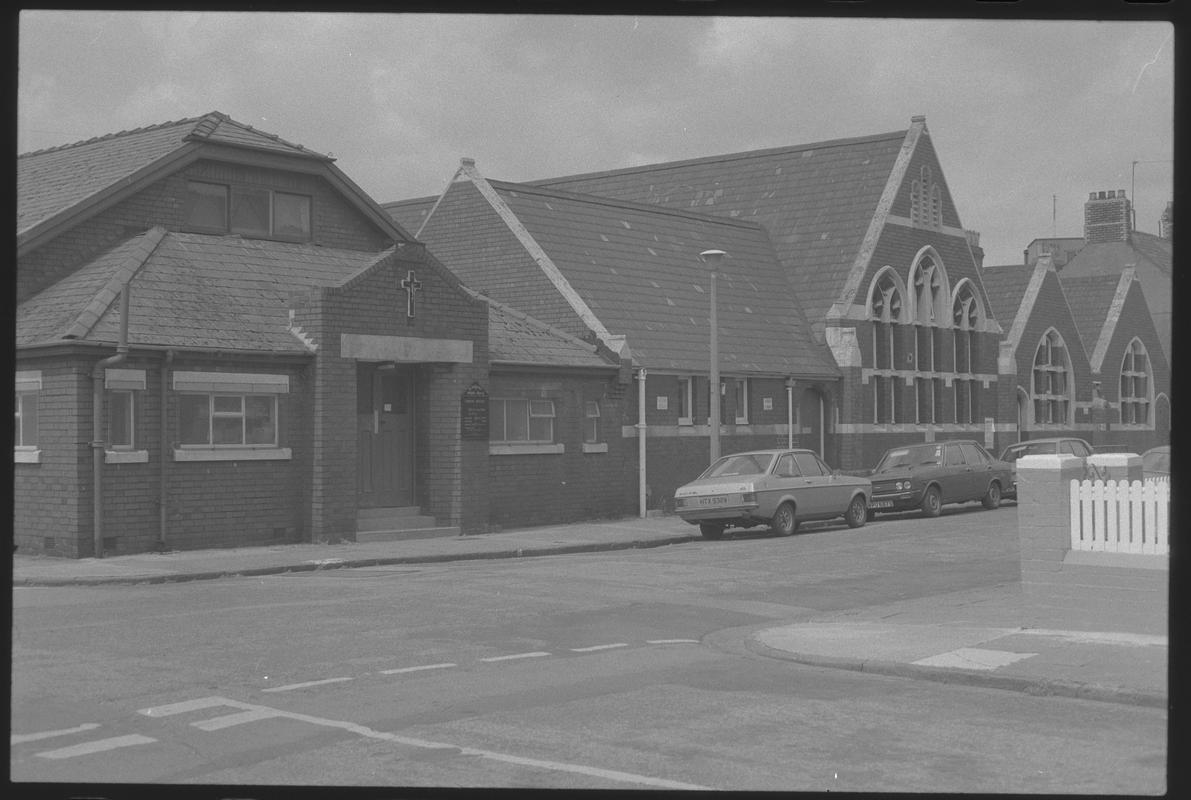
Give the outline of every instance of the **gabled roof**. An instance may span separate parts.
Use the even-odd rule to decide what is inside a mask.
[[[236,151],[260,158],[284,158],[288,167],[322,174],[354,204],[397,241],[413,239],[333,164],[333,159],[231,119],[218,111],[201,116],[107,135],[80,142],[21,155],[17,159],[17,220],[18,249],[23,251],[35,246],[62,227],[72,225],[133,193],[151,181],[180,168],[217,148],[225,156]]]
[[[1031,266],[1015,264],[1011,265],[986,267],[981,272],[982,282],[995,317],[1008,329],[1017,315],[1034,270]]]
[[[507,365],[618,369],[620,365],[609,356],[600,355],[597,345],[587,342],[537,320],[511,307],[469,290],[472,295],[486,301],[489,307],[489,363]]]
[[[1065,267],[1062,273],[1074,275],[1093,275],[1120,274],[1124,267],[1138,264],[1139,258],[1148,261],[1159,271],[1169,276],[1172,268],[1172,243],[1158,236],[1134,231],[1129,242],[1104,242],[1085,245]]]
[[[418,232],[428,217],[438,199],[438,195],[399,201],[381,203],[382,208],[397,222],[403,227],[417,236]]]
[[[911,129],[864,137],[842,139],[534,181],[530,184],[622,199],[757,222],[768,229],[777,254],[797,282],[800,305],[812,319],[823,319],[830,307],[851,287],[849,277],[867,265],[866,246],[870,249],[890,204],[887,187],[901,185],[895,167],[904,165],[925,124],[917,117]]]
[[[727,373],[833,377],[839,374],[824,346],[816,344],[764,230],[757,224],[540,187],[485,180],[467,160],[447,193],[478,189],[490,209],[486,221],[446,219],[456,206],[441,204],[422,232],[422,240],[461,280],[537,316],[532,298],[508,288],[507,298],[488,272],[501,256],[488,248],[461,255],[450,244],[479,226],[503,225],[510,233],[504,246],[521,250],[522,261],[532,263],[574,310],[570,319],[601,338],[615,351],[619,337],[625,337],[635,363],[654,369],[693,372],[706,371],[709,340],[709,272],[698,253],[717,248],[730,254],[719,270],[717,307],[721,368]]]
[[[118,340],[119,304],[115,302],[124,281],[130,279],[129,343],[184,348],[305,353],[307,345],[289,328],[290,295],[319,286],[337,286],[394,252],[373,253],[236,237],[175,233],[156,228],[123,242],[16,308],[16,343],[18,347],[74,341],[114,343]]]
[[[1099,372],[1104,354],[1113,334],[1128,292],[1135,280],[1135,274],[1131,268],[1124,271],[1107,275],[1069,276],[1064,272],[1060,280],[1092,369]]]

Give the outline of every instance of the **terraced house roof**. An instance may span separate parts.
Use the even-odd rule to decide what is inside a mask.
[[[1084,276],[1079,277],[1063,275],[1060,279],[1062,286],[1086,352],[1091,356],[1099,340],[1122,277],[1119,271],[1115,274]]]
[[[76,143],[20,155],[17,160],[17,237],[108,190],[131,180],[139,174],[184,153],[191,146],[200,143],[224,144],[329,162],[333,159],[235,121],[220,112],[212,112],[205,115],[107,135]]]
[[[709,338],[709,270],[698,254],[716,248],[730,253],[719,269],[717,311],[722,369],[729,373],[835,377],[838,373],[825,348],[815,343],[766,234],[758,224],[529,185],[489,181],[466,167],[423,227],[420,238],[465,284],[569,331],[584,327],[605,340],[624,335],[635,363],[654,369],[696,373],[707,369]],[[547,315],[565,305],[560,298],[569,301],[563,325]],[[484,201],[461,202],[477,191]],[[521,278],[510,280],[510,274],[519,270]],[[481,245],[472,244],[487,230]]]
[[[1012,265],[986,267],[981,273],[981,279],[995,316],[999,320],[1008,328],[1016,317],[1034,270],[1033,266],[1016,264]]]
[[[123,242],[18,307],[16,317],[17,347],[73,341],[118,342],[119,304],[116,299],[124,282],[130,280],[129,343],[185,348],[306,353],[306,344],[289,329],[289,297],[293,292],[316,287],[338,285],[394,252],[374,253],[243,238],[169,232],[156,228]]]

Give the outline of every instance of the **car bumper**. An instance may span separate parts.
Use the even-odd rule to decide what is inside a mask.
[[[760,516],[758,504],[741,506],[706,508],[678,509],[677,514],[685,521],[691,524],[698,524],[706,522],[727,523],[738,522],[744,524],[754,524],[764,521],[765,517]]]
[[[895,493],[873,494],[869,500],[867,508],[871,511],[897,511],[917,509],[921,503],[922,491],[904,491]]]

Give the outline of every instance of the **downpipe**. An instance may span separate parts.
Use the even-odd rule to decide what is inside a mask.
[[[105,376],[106,369],[124,362],[127,358],[128,350],[129,283],[125,283],[121,288],[120,329],[116,354],[101,360],[94,365],[92,372],[92,439],[91,443],[93,468],[93,545],[95,558],[104,557],[103,540],[103,470],[106,445],[106,430],[103,423]]]

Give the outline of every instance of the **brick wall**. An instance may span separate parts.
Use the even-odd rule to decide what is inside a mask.
[[[1123,190],[1110,190],[1090,193],[1089,199],[1085,204],[1084,237],[1087,245],[1107,242],[1128,242],[1131,228],[1131,205]]]

